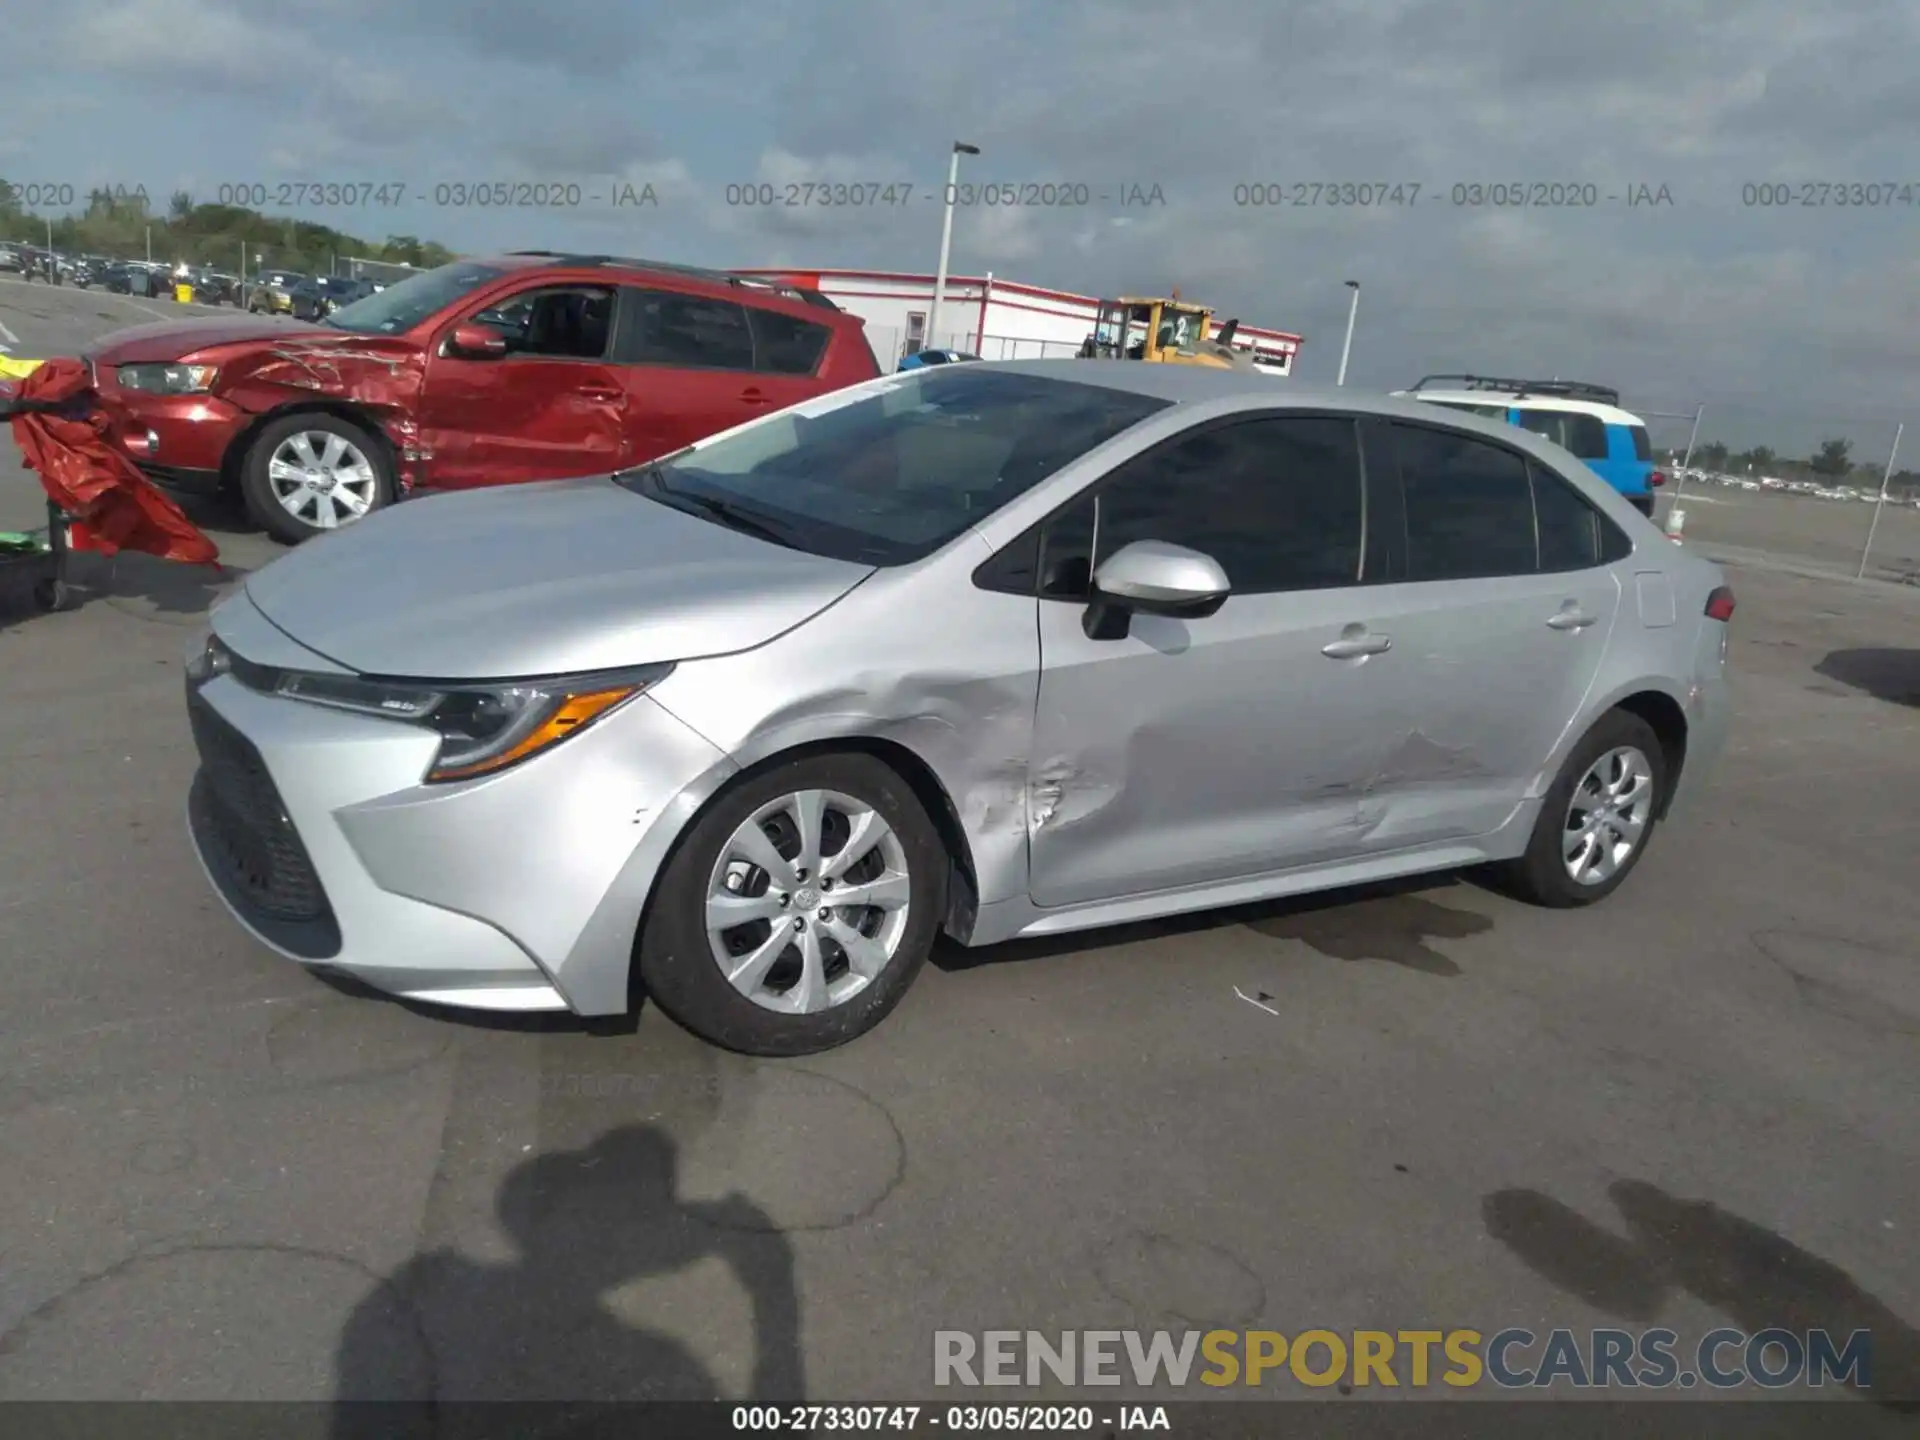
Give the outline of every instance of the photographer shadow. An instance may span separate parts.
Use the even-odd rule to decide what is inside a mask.
[[[792,1246],[759,1207],[743,1196],[692,1204],[679,1199],[677,1145],[663,1129],[642,1122],[613,1129],[583,1148],[539,1155],[516,1166],[499,1188],[495,1210],[519,1253],[513,1261],[493,1265],[446,1249],[417,1255],[361,1302],[343,1330],[337,1353],[332,1440],[461,1435],[566,1436],[632,1433],[634,1417],[613,1407],[631,1402],[747,1400],[751,1403],[793,1402],[805,1393]],[[715,1376],[687,1345],[669,1334],[628,1324],[609,1307],[610,1292],[646,1278],[669,1276],[714,1258],[728,1265],[752,1304],[754,1363],[747,1397],[724,1397]]]

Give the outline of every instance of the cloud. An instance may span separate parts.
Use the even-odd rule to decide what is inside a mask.
[[[10,18],[0,50],[0,85],[42,179],[143,176],[155,195],[183,168],[222,178],[401,179],[426,191],[445,180],[592,177],[597,194],[622,176],[658,204],[513,212],[423,207],[358,225],[425,234],[465,248],[586,245],[695,261],[932,269],[940,238],[938,193],[953,140],[981,146],[962,166],[968,183],[1087,186],[1085,205],[961,206],[954,222],[952,267],[1085,291],[1180,289],[1225,311],[1308,335],[1303,374],[1331,375],[1352,277],[1364,283],[1352,379],[1398,385],[1430,369],[1541,367],[1619,384],[1651,408],[1680,408],[1714,396],[1776,396],[1781,410],[1903,407],[1920,321],[1911,245],[1920,189],[1908,190],[1907,140],[1920,126],[1920,89],[1909,82],[1920,14],[1904,0],[1809,8],[1797,0],[1616,0],[1608,6],[1545,6],[1512,0],[1353,0],[1336,8],[1247,0],[979,0],[931,8],[880,0],[710,0],[698,5],[581,0],[530,9],[518,0],[280,0],[271,10],[230,0],[71,0]],[[1743,185],[1803,181],[1895,181],[1878,209],[1743,204]],[[1455,204],[1453,186],[1518,184],[1570,196],[1666,185],[1670,206]],[[1236,204],[1235,186],[1273,184],[1290,199],[1370,184],[1421,190],[1420,202]],[[859,206],[786,203],[785,186],[884,185],[913,184],[912,202]],[[1116,198],[1129,186],[1161,186],[1164,206],[1127,206]],[[742,184],[779,186],[779,205],[740,204]]]

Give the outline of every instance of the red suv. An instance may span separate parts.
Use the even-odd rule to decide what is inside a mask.
[[[108,334],[85,353],[117,441],[144,471],[167,485],[237,494],[256,524],[289,544],[335,528],[408,494],[597,474],[641,464],[761,414],[880,374],[860,321],[813,290],[722,272],[604,256],[518,252],[502,257],[459,261],[412,276],[310,325],[274,317],[209,318],[141,326]]]

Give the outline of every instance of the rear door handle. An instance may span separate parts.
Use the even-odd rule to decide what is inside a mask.
[[[1390,637],[1369,635],[1341,638],[1322,647],[1322,654],[1330,658],[1341,659],[1352,659],[1385,653],[1391,649],[1392,643]]]
[[[576,392],[583,397],[600,403],[616,403],[624,398],[624,391],[616,389],[591,386],[582,386]]]
[[[742,392],[740,398],[742,402],[751,405],[762,405],[770,403],[764,392],[756,388],[750,387]]]
[[[1563,610],[1557,613],[1546,622],[1549,627],[1559,630],[1580,630],[1591,626],[1596,623],[1598,617],[1576,609],[1574,610]]]

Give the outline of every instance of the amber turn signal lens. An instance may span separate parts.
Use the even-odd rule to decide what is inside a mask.
[[[467,766],[433,770],[428,777],[431,782],[470,778],[504,769],[563,740],[639,691],[642,686],[626,685],[608,689],[566,696],[549,715],[512,746],[484,760]]]

